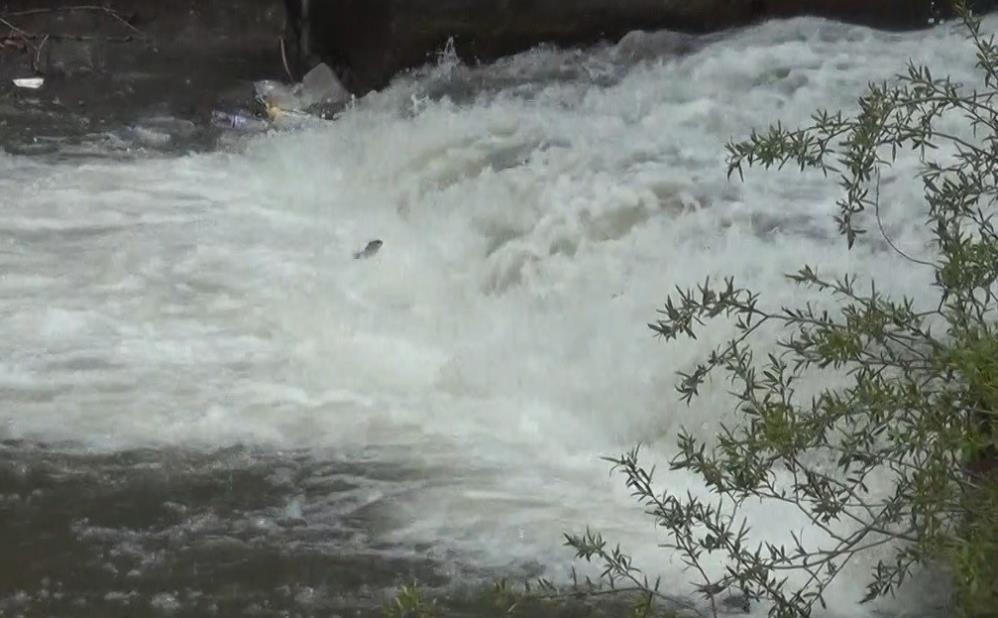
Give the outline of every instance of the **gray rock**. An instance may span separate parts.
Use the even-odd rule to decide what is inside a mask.
[[[257,99],[284,110],[303,111],[318,105],[335,105],[345,103],[351,96],[333,71],[326,65],[321,63],[308,72],[300,83],[289,86],[273,80],[262,80],[254,85]]]

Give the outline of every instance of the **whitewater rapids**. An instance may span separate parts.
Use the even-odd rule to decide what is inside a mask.
[[[686,592],[679,561],[654,547],[659,538],[601,459],[643,442],[648,462],[666,460],[680,426],[709,437],[733,405],[718,382],[689,408],[675,397],[675,377],[731,332],[715,327],[697,342],[662,343],[646,326],[673,288],[731,275],[775,305],[803,298],[782,276],[806,263],[877,278],[884,291],[919,295],[930,276],[874,242],[847,252],[831,221],[839,193],[833,178],[750,171],[744,183],[726,179],[724,143],[775,121],[799,126],[818,108],[851,109],[869,81],[892,77],[911,59],[960,82],[974,83],[974,52],[953,23],[913,34],[890,34],[813,19],[797,19],[698,40],[666,35],[632,35],[620,44],[582,52],[539,49],[478,69],[447,58],[359,101],[334,121],[243,139],[208,155],[0,157],[0,437],[6,445],[5,466],[28,469],[35,444],[59,454],[208,453],[244,448],[223,473],[259,457],[277,480],[279,504],[230,514],[247,525],[290,518],[316,528],[361,512],[353,534],[314,540],[310,547],[329,553],[372,548],[495,572],[524,570],[562,579],[571,563],[560,532],[592,525],[637,554],[639,564]],[[918,162],[905,158],[885,180],[884,220],[896,243],[917,255],[927,249],[919,186],[909,180]],[[78,521],[72,535],[101,538],[106,551],[135,552],[135,582],[163,556],[144,549],[142,528]],[[857,606],[868,565],[859,565],[831,594],[828,616],[868,615],[872,608]],[[764,512],[755,530],[779,541],[806,524],[790,514]],[[184,512],[170,528],[188,548],[200,542],[205,513]],[[191,600],[165,583],[151,607],[182,608]],[[351,490],[336,494],[331,479],[345,474],[329,461],[350,464]],[[7,602],[35,604],[41,593],[24,584]],[[385,243],[371,259],[352,259],[373,238]],[[696,480],[669,476],[670,489],[698,491]],[[229,534],[213,510],[212,536]],[[103,592],[130,589],[126,581],[101,584]],[[910,604],[903,598],[885,609],[903,613]],[[10,491],[0,506],[25,499]]]

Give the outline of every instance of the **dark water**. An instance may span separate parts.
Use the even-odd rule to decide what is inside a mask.
[[[301,452],[262,452],[239,447],[206,453],[165,450],[138,450],[96,455],[44,445],[7,441],[0,450],[0,617],[83,616],[119,617],[152,616],[198,617],[203,616],[378,616],[403,586],[415,584],[437,604],[438,616],[505,616],[507,607],[496,602],[493,586],[506,574],[521,582],[538,573],[529,567],[505,573],[481,571],[454,558],[436,555],[430,546],[392,546],[372,539],[397,498],[421,479],[411,471],[385,464],[348,462]],[[542,618],[620,615],[626,608],[622,598],[594,603],[570,599],[553,603],[522,603],[516,615]]]
[[[381,604],[393,588],[415,580],[430,587],[445,585],[451,576],[440,562],[425,557],[426,548],[377,546],[369,541],[369,534],[378,524],[379,510],[390,507],[392,488],[407,478],[405,471],[374,463],[345,463],[301,453],[256,453],[239,448],[211,453],[141,450],[102,455],[63,452],[44,446],[8,443],[0,449],[0,616],[18,616],[257,615],[262,616],[379,615]],[[385,489],[373,498],[371,485],[382,485]]]

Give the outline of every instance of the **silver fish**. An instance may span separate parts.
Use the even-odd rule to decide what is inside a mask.
[[[374,255],[379,251],[383,244],[382,240],[371,240],[362,251],[357,252],[353,254],[354,259],[363,259],[368,258]]]

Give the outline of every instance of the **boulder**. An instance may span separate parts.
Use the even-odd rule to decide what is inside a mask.
[[[744,25],[763,19],[808,15],[821,16],[887,29],[910,29],[926,27],[934,17],[938,17],[945,0],[571,0],[289,0],[285,0],[287,18],[285,49],[289,62],[299,74],[321,61],[335,68],[349,89],[357,94],[383,86],[399,71],[423,64],[452,38],[458,56],[468,61],[488,61],[544,43],[566,46],[589,44],[602,40],[617,40],[631,30],[667,29],[700,34]]]

